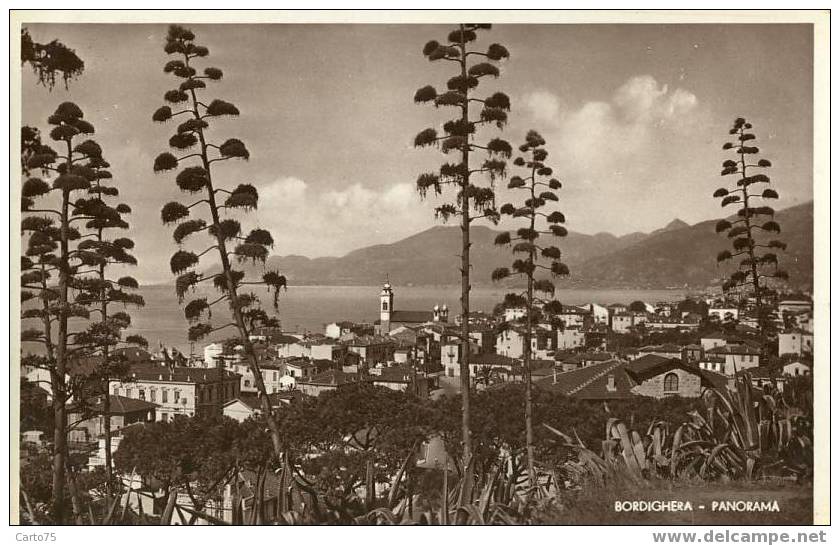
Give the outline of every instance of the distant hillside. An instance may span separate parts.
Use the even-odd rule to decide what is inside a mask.
[[[715,255],[727,246],[727,238],[714,232],[715,221],[706,221],[692,226],[675,219],[665,227],[649,234],[633,233],[620,237],[605,233],[588,235],[572,232],[558,244],[573,275],[562,284],[581,287],[704,287],[724,275],[716,266]],[[437,226],[391,244],[376,245],[355,250],[342,257],[309,258],[301,256],[270,257],[268,266],[282,271],[293,285],[315,284],[330,285],[372,285],[380,283],[386,274],[397,284],[430,285],[453,285],[459,282],[460,227],[455,226]],[[789,244],[789,250],[782,259],[797,286],[812,283],[812,237],[813,225],[812,202],[778,212],[778,218],[783,230],[781,238]],[[497,267],[509,265],[511,258],[510,249],[497,247],[492,244],[498,231],[480,225],[472,230],[473,285],[490,284],[490,273]]]
[[[667,229],[656,231],[637,243],[608,254],[597,256],[586,261],[573,273],[596,285],[646,287],[661,287],[706,286],[714,279],[723,278],[729,269],[724,267],[718,268],[715,257],[719,251],[727,249],[728,239],[723,235],[716,234],[714,228],[716,220],[699,223],[695,225],[678,227],[672,222]],[[777,212],[777,220],[782,228],[782,234],[777,237],[788,244],[788,250],[780,254],[780,265],[789,272],[792,284],[799,286],[811,285],[813,277],[813,203],[809,202]]]
[[[268,266],[277,268],[286,274],[291,284],[322,284],[367,285],[380,283],[386,273],[398,284],[433,285],[457,284],[460,280],[458,255],[461,249],[460,227],[455,226],[437,226],[394,243],[371,246],[353,251],[342,257],[318,258],[314,259],[298,256],[271,257]],[[572,232],[562,241],[565,260],[573,267],[595,257],[617,251],[640,240],[637,234],[620,237],[604,233],[589,235]],[[471,230],[473,272],[474,284],[489,283],[492,269],[510,264],[511,256],[509,249],[497,247],[493,243],[498,231],[479,225]]]

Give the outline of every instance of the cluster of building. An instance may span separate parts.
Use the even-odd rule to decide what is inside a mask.
[[[394,288],[386,281],[379,294],[379,319],[371,323],[335,322],[327,325],[323,333],[290,333],[277,328],[255,330],[251,337],[261,374],[255,376],[242,347],[233,340],[206,345],[201,356],[188,357],[163,347],[155,353],[129,348],[123,355],[131,362],[128,375],[111,381],[107,391],[81,405],[70,406],[71,443],[91,443],[100,440],[103,430],[101,411],[104,396],[108,394],[116,447],[120,429],[140,422],[167,421],[177,416],[197,416],[220,413],[240,421],[261,413],[263,401],[258,394],[261,380],[271,407],[279,408],[303,396],[315,396],[362,382],[432,398],[460,391],[462,350],[470,350],[470,375],[474,387],[482,389],[522,380],[526,333],[521,321],[526,309],[508,308],[501,314],[472,313],[469,343],[463,342],[459,320],[450,322],[447,305],[435,305],[430,311],[396,309]],[[531,340],[531,373],[537,387],[584,399],[603,400],[644,396],[660,398],[670,396],[697,397],[706,387],[724,387],[739,373],[748,370],[757,386],[769,382],[780,387],[791,377],[812,373],[813,325],[811,302],[802,298],[780,301],[778,313],[787,325],[778,335],[778,354],[769,355],[748,338],[752,330],[749,306],[729,304],[725,299],[708,298],[706,315],[682,311],[676,302],[565,306],[561,313],[535,325]],[[626,334],[661,330],[696,333],[702,323],[730,324],[719,333],[693,336],[700,341],[690,344],[667,344],[615,349],[611,341]],[[24,372],[29,380],[39,381],[37,369]],[[101,453],[91,457],[91,465],[103,464]]]

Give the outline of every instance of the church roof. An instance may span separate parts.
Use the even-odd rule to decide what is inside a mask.
[[[433,320],[433,312],[431,311],[398,310],[391,312],[390,318],[390,322],[415,323],[425,323]]]

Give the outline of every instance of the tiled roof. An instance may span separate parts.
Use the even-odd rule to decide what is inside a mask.
[[[674,359],[652,354],[647,354],[628,363],[627,366],[630,371],[636,374],[644,374],[652,370],[660,367],[673,360]]]
[[[708,370],[702,370],[701,368],[700,373],[704,386],[710,386],[722,390],[728,388],[729,377],[720,373]]]
[[[681,351],[681,347],[674,344],[662,344],[664,345],[648,346],[644,347],[640,349],[640,352],[655,352],[678,353]]]
[[[118,395],[109,395],[110,407],[110,413],[113,415],[122,415],[140,412],[145,412],[158,407],[157,404],[138,399],[131,398]],[[74,404],[69,410],[78,410],[83,409],[97,415],[102,410],[103,402],[103,395],[99,395],[88,400],[83,404]]]
[[[368,335],[369,336],[362,336],[349,340],[346,344],[350,346],[370,346],[386,344],[391,344],[395,341],[389,337],[377,335],[372,336]]]
[[[551,376],[535,381],[536,384],[547,389],[582,399],[614,399],[633,398],[638,395],[632,392],[632,388],[648,378],[665,372],[670,369],[677,367],[700,376],[704,386],[708,387],[725,385],[727,378],[720,374],[721,381],[714,377],[715,373],[706,373],[696,368],[687,366],[675,358],[666,358],[655,355],[648,355],[628,363],[616,359],[557,374],[556,378]],[[613,389],[608,388],[609,376],[613,377],[614,385]]]
[[[303,394],[298,390],[289,390],[269,394],[268,397],[272,408],[280,406],[285,401],[300,398]],[[259,394],[245,393],[241,393],[239,397],[229,401],[224,405],[226,406],[238,401],[240,401],[252,409],[256,410],[260,410],[262,406]]]
[[[308,380],[300,381],[302,384],[311,385],[334,385],[334,386],[358,382],[358,375],[355,373],[344,373],[346,372],[332,369],[309,378]]]
[[[433,311],[418,311],[406,310],[402,311],[398,310],[392,312],[389,320],[393,323],[394,322],[421,323],[428,322],[433,320]]]
[[[613,360],[557,374],[555,383],[553,375],[534,382],[539,386],[567,395],[583,399],[619,399],[636,397],[630,390],[635,384],[623,369],[623,361]],[[612,373],[615,383],[615,391],[607,390],[608,378]]]
[[[760,355],[760,351],[754,348],[741,344],[729,344],[713,348],[708,351],[711,354],[727,354],[750,355]]]
[[[149,364],[151,365],[140,365],[132,366],[128,376],[128,380],[134,380],[150,382],[186,382],[203,383],[218,382],[220,370],[194,367],[170,367],[163,365]],[[222,371],[226,380],[227,379],[239,378],[238,374],[227,371]]]
[[[293,344],[301,342],[299,338],[289,335],[285,334],[281,334],[274,337],[273,336],[272,343],[282,345]]]

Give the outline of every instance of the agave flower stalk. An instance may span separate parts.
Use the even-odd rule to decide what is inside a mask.
[[[755,134],[751,133],[752,125],[739,116],[734,122],[728,134],[735,136],[738,141],[725,143],[722,149],[735,151],[736,159],[728,159],[723,162],[721,176],[737,176],[735,188],[721,187],[714,192],[713,197],[721,199],[721,206],[737,205],[739,209],[735,220],[721,219],[716,226],[716,232],[725,232],[732,241],[733,251],[726,250],[719,253],[716,259],[719,263],[743,256],[737,268],[723,284],[724,292],[737,291],[749,286],[754,297],[761,332],[765,338],[773,332],[771,301],[772,293],[767,283],[767,279],[787,280],[788,274],[779,268],[776,250],[786,250],[786,243],[776,239],[766,240],[768,234],[779,234],[782,228],[775,220],[775,209],[765,205],[756,206],[756,201],[779,199],[777,191],[769,187],[771,180],[764,172],[771,167],[771,161],[764,159],[752,159],[761,151],[754,144]]]
[[[240,184],[231,190],[221,187],[213,177],[213,167],[215,163],[236,159],[248,160],[251,155],[242,141],[231,137],[220,144],[211,143],[206,132],[212,121],[224,116],[237,116],[240,110],[232,104],[218,99],[207,102],[199,98],[199,92],[207,87],[206,82],[222,80],[223,72],[215,67],[205,67],[201,76],[195,66],[197,60],[209,56],[209,49],[196,43],[194,32],[174,24],[169,28],[164,51],[176,57],[165,64],[164,71],[180,79],[178,88],[165,92],[164,99],[169,103],[155,111],[152,117],[154,121],[163,123],[182,116],[184,120],[169,141],[170,147],[188,153],[178,158],[171,152],[162,153],[154,161],[154,171],[159,172],[179,168],[186,162],[198,160],[198,166],[183,167],[176,177],[176,184],[186,194],[200,194],[202,198],[187,205],[172,201],[163,207],[161,217],[165,224],[177,223],[173,233],[174,241],[181,247],[191,235],[206,232],[214,243],[198,253],[180,248],[170,259],[171,272],[177,276],[175,286],[180,301],[200,283],[211,280],[222,296],[210,302],[205,296],[192,299],[184,308],[186,318],[191,324],[188,335],[190,341],[199,340],[220,329],[231,326],[235,327],[258,391],[276,455],[279,461],[283,452],[280,432],[272,410],[258,360],[250,338],[249,321],[256,315],[264,315],[256,295],[240,291],[246,285],[265,285],[273,292],[274,308],[278,308],[278,291],[286,287],[286,278],[275,271],[265,271],[260,280],[246,281],[244,271],[234,269],[231,258],[235,257],[240,263],[247,261],[265,263],[274,240],[267,230],[256,228],[243,237],[240,223],[236,220],[222,217],[222,212],[255,210],[258,204],[258,192],[252,184]],[[209,322],[211,307],[222,302],[228,302],[232,321],[216,328]],[[214,274],[197,272],[201,256],[217,255],[221,271]],[[201,210],[209,211],[209,218],[199,216]],[[173,112],[172,105],[182,108]]]
[[[93,125],[85,120],[82,110],[75,103],[63,102],[47,120],[51,126],[50,137],[63,147],[62,154],[41,142],[37,131],[29,131],[22,150],[26,172],[40,171],[44,177],[54,177],[52,184],[39,177],[30,177],[22,184],[21,205],[24,216],[21,227],[22,233],[27,237],[25,254],[22,258],[22,300],[40,299],[40,306],[23,312],[22,318],[40,317],[42,328],[22,330],[21,341],[44,344],[46,357],[28,358],[49,370],[53,400],[54,440],[52,488],[52,518],[58,524],[65,521],[65,467],[68,457],[66,404],[71,394],[66,377],[69,361],[76,349],[74,339],[77,334],[69,331],[70,317],[89,319],[89,312],[82,306],[70,300],[76,277],[84,272],[81,268],[90,263],[89,254],[81,245],[82,233],[74,224],[75,195],[91,187],[93,172],[82,164],[88,153],[83,144],[78,144],[78,138],[95,132]],[[56,284],[52,282],[55,272],[58,276]]]
[[[131,323],[131,316],[125,311],[109,312],[111,305],[142,307],[144,303],[142,296],[134,292],[139,286],[137,280],[131,276],[111,277],[110,272],[113,266],[131,266],[137,264],[137,259],[129,252],[134,246],[134,240],[125,237],[111,238],[108,234],[115,230],[126,230],[129,226],[124,217],[132,211],[126,203],[112,205],[107,201],[119,195],[118,187],[106,185],[106,181],[113,178],[107,161],[103,158],[101,147],[89,139],[76,147],[85,153],[86,162],[84,166],[91,170],[92,185],[88,191],[91,197],[77,199],[74,205],[73,218],[87,221],[85,227],[93,232],[77,245],[80,250],[86,251],[85,260],[92,268],[91,274],[77,278],[75,287],[79,292],[75,303],[89,307],[89,313],[99,313],[99,320],[91,322],[87,330],[76,336],[75,342],[100,357],[101,361],[95,373],[95,378],[101,382],[103,392],[101,410],[96,411],[102,417],[105,446],[105,466],[107,478],[107,489],[111,491],[113,475],[111,415],[109,386],[111,379],[126,374],[125,358],[115,356],[112,351],[120,345],[129,344],[148,347],[147,341],[139,335],[131,335],[123,339],[122,333]]]
[[[435,146],[445,154],[454,153],[459,157],[455,163],[446,163],[436,172],[420,174],[417,181],[417,190],[423,198],[430,189],[440,195],[444,186],[454,186],[457,190],[455,202],[436,207],[436,215],[445,221],[454,216],[460,216],[462,241],[460,260],[461,285],[460,378],[462,402],[462,442],[464,466],[468,466],[472,450],[470,434],[470,309],[470,226],[475,221],[484,217],[495,223],[499,216],[495,208],[495,198],[492,183],[506,174],[506,159],[513,153],[510,144],[497,137],[482,145],[475,141],[478,127],[495,125],[499,130],[505,126],[510,108],[509,97],[499,91],[486,98],[477,98],[475,90],[482,79],[499,77],[500,73],[495,63],[509,57],[508,49],[496,43],[489,46],[486,51],[469,50],[467,46],[478,38],[478,32],[491,29],[490,24],[461,24],[448,35],[446,44],[433,40],[426,43],[422,52],[431,62],[444,61],[452,63],[456,73],[447,81],[447,91],[439,92],[431,85],[424,86],[415,93],[414,102],[455,108],[460,116],[443,124],[443,134],[434,128],[427,128],[416,135],[414,142],[415,147]],[[471,158],[477,153],[487,154],[486,158],[480,166],[471,168]],[[470,104],[478,105],[478,115],[471,117]],[[480,184],[479,177],[488,177],[490,184]]]
[[[547,211],[548,207],[559,200],[556,193],[561,187],[561,182],[552,176],[553,170],[544,163],[548,156],[543,137],[532,129],[527,134],[525,141],[518,149],[525,155],[515,158],[514,164],[525,169],[527,173],[526,177],[512,176],[508,184],[509,189],[525,192],[526,196],[521,206],[506,202],[500,209],[501,214],[526,221],[526,226],[518,229],[514,235],[506,231],[496,236],[495,244],[511,246],[514,256],[524,254],[524,259],[516,258],[511,267],[497,268],[492,275],[493,281],[499,281],[514,276],[524,277],[528,283],[525,292],[508,294],[505,301],[509,303],[523,303],[526,309],[523,354],[523,379],[525,386],[525,423],[528,472],[531,486],[536,486],[536,475],[534,453],[532,385],[531,369],[533,356],[532,341],[535,335],[535,314],[538,306],[543,306],[548,313],[557,312],[558,302],[542,299],[537,293],[554,296],[555,286],[551,280],[536,277],[538,270],[548,271],[552,276],[567,276],[570,270],[561,260],[561,250],[554,245],[540,246],[539,241],[541,235],[566,237],[565,216],[559,210]],[[547,265],[540,263],[540,258],[547,260]],[[541,230],[538,222],[545,225]]]

